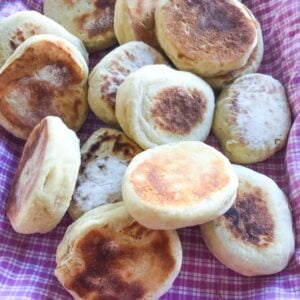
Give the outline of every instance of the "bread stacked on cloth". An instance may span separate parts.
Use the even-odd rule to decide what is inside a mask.
[[[200,224],[204,242],[215,256],[229,268],[245,276],[273,274],[285,268],[294,252],[295,242],[291,215],[287,198],[273,180],[259,173],[231,163],[250,163],[264,161],[285,146],[291,123],[291,115],[283,86],[271,76],[256,73],[262,59],[264,46],[261,27],[252,12],[237,0],[200,0],[196,1],[174,0],[148,1],[144,0],[90,1],[46,1],[44,3],[44,13],[53,20],[33,12],[20,13],[3,20],[3,40],[0,44],[0,124],[15,136],[27,140],[9,195],[7,215],[15,231],[28,234],[49,232],[58,224],[67,210],[74,221],[67,230],[57,250],[55,275],[67,291],[76,299],[156,299],[169,290],[180,271],[182,260],[182,244],[175,230]],[[92,133],[80,149],[76,134],[87,118],[88,106],[99,119],[118,129],[101,128]],[[85,47],[91,52],[109,48],[117,40],[121,45],[112,50],[98,62],[89,75],[87,64],[88,57]],[[224,154],[206,143],[211,130],[221,144]],[[214,90],[222,90],[216,101]]]

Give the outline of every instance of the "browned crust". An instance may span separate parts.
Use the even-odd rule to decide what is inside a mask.
[[[274,223],[265,199],[267,196],[261,188],[252,186],[250,183],[244,182],[239,188],[236,201],[230,209],[226,213],[223,218],[226,227],[236,239],[260,248],[268,247],[274,241]]]
[[[74,91],[73,86],[81,84],[86,77],[82,69],[62,44],[58,42],[54,43],[50,41],[41,41],[26,49],[24,53],[7,67],[0,75],[0,107],[1,113],[7,121],[18,132],[22,132],[24,137],[28,136],[34,127],[40,120],[49,115],[59,116],[71,129],[78,130],[81,126],[87,112],[86,93],[84,86]],[[40,79],[36,76],[36,72],[46,66],[49,72],[55,74],[56,85],[45,79]],[[8,95],[15,92],[20,96],[13,102],[8,99]],[[20,107],[27,112],[26,117],[22,117],[19,111]]]
[[[171,242],[169,236],[163,231],[151,231],[135,222],[119,231],[108,228],[90,230],[87,234],[76,243],[75,250],[84,262],[85,270],[73,275],[64,284],[65,288],[77,294],[81,297],[86,298],[92,296],[92,299],[142,299],[146,294],[155,290],[176,267],[176,261],[172,254]],[[148,282],[151,277],[151,283]]]
[[[39,175],[39,167],[42,163],[44,159],[46,151],[46,147],[48,138],[48,125],[46,119],[43,119],[35,128],[30,135],[26,143],[17,169],[11,186],[7,204],[7,215],[11,221],[15,221],[21,208],[30,197],[30,195],[33,190]],[[34,156],[35,169],[28,170],[24,171],[26,164],[30,162],[30,161]],[[27,178],[26,185],[20,183],[20,178]]]
[[[184,89],[177,87],[170,87],[162,90],[154,97],[154,104],[151,110],[152,118],[157,127],[164,131],[165,131],[181,135],[190,133],[198,124],[203,122],[207,108],[207,103],[203,94],[196,89],[190,90]]]
[[[164,26],[167,36],[180,51],[178,54],[178,59],[190,58],[188,59],[215,61],[222,62],[233,61],[243,56],[253,44],[256,37],[256,32],[255,28],[249,19],[247,19],[239,7],[233,5],[231,1],[209,0],[170,0],[167,5],[163,6]],[[185,28],[185,33],[182,28]]]

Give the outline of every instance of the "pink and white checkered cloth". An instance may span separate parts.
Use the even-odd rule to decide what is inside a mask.
[[[198,226],[179,230],[180,235],[183,246],[183,264],[182,269],[172,288],[162,299],[300,299],[300,0],[244,0],[245,4],[250,8],[261,23],[264,35],[265,49],[264,59],[260,72],[272,75],[284,84],[287,92],[293,113],[294,121],[286,150],[279,153],[265,162],[250,166],[254,169],[272,177],[289,196],[292,208],[296,233],[296,252],[289,265],[285,270],[276,275],[250,278],[243,277],[226,268],[213,257],[203,243]],[[5,215],[6,201],[10,185],[21,154],[24,144],[0,127],[0,280],[0,300],[6,299],[63,300],[71,299],[70,295],[61,286],[54,275],[56,248],[71,221],[67,215],[56,229],[46,235],[20,235],[13,231]],[[0,19],[20,10],[35,10],[42,11],[42,0],[0,0]],[[91,112],[88,120],[78,135],[83,143],[91,133],[102,125]],[[100,55],[92,55],[91,60],[91,67],[99,61]],[[217,147],[216,141],[211,136],[207,141]]]

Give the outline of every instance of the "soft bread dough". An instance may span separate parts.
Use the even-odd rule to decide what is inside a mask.
[[[75,191],[74,191],[70,207],[68,211],[72,218],[76,219],[86,212],[98,206],[114,202],[122,201],[121,190],[122,177],[129,163],[133,157],[142,150],[123,133],[118,130],[106,128],[101,128],[93,133],[81,148],[81,165]]]
[[[114,29],[117,39],[120,44],[126,43],[130,41],[142,41],[151,46],[159,50],[161,50],[155,34],[155,23],[154,16],[155,10],[159,0],[117,0],[115,5],[114,24]]]
[[[214,110],[214,95],[212,90],[208,84],[200,78],[193,74],[186,72],[174,70],[164,65],[154,65],[150,66],[145,66],[128,76],[118,89],[116,99],[116,116],[123,131],[134,140],[144,149],[151,148],[163,144],[187,140],[194,140],[201,141],[205,140],[210,131]]]
[[[67,126],[76,131],[80,129],[86,119],[88,110],[87,97],[87,88],[88,68],[86,63],[79,51],[68,41],[57,36],[40,34],[29,38],[19,46],[0,69],[0,125],[14,135],[22,139],[26,139],[36,124],[48,115],[54,115],[60,117]]]
[[[225,213],[230,207],[235,199],[238,181],[232,166],[223,154],[215,149],[201,142],[182,142],[159,146],[145,151],[139,154],[132,160],[124,174],[122,186],[122,195],[124,203],[130,214],[141,224],[151,229],[175,229],[205,223]]]
[[[176,0],[160,0],[155,12],[155,17],[156,35],[162,48],[178,69],[190,71],[204,77],[212,77],[225,74],[236,69],[244,66],[252,53],[257,43],[256,24],[248,12],[244,5],[235,0],[200,0],[196,1]]]
[[[71,34],[60,25],[52,20],[35,11],[21,11],[0,20],[0,68],[4,63],[13,53],[18,46],[24,42],[28,38],[38,34],[50,34],[58,36],[65,39],[74,45],[80,52],[83,56],[87,63],[88,61],[88,54],[85,48],[82,43],[78,38]]]
[[[109,204],[96,208],[86,213],[68,228],[63,239],[58,247],[56,257],[57,266],[55,271],[55,275],[67,291],[76,299],[90,300],[95,299],[157,299],[167,292],[180,271],[182,260],[182,250],[180,241],[176,231],[156,231],[147,229],[136,222],[128,213],[121,202]]]
[[[142,42],[133,41],[116,48],[104,57],[94,68],[89,77],[88,102],[91,109],[96,115],[98,117],[106,123],[116,126],[118,126],[118,122],[115,115],[115,100],[117,91],[120,85],[130,73],[131,73],[146,65],[159,64],[167,64],[166,60],[156,50]]]
[[[240,166],[233,166],[239,178],[239,185],[237,197],[233,205],[225,214],[219,218],[201,226],[202,236],[206,244],[215,257],[221,261],[224,265],[238,273],[247,276],[267,275],[277,273],[284,269],[287,265],[294,252],[295,246],[295,238],[293,230],[292,219],[287,198],[282,191],[272,179],[264,175],[247,168]]]
[[[113,26],[114,12],[115,0],[54,0],[44,0],[44,14],[48,17],[56,21],[81,40],[89,51],[95,51],[102,50],[114,45],[116,42]]]
[[[217,101],[213,124],[213,132],[219,141],[226,155],[232,162],[244,164],[259,162],[265,160],[284,147],[286,143],[291,124],[291,114],[284,88],[280,82],[268,75],[255,73],[242,76],[222,91]]]
[[[50,116],[43,119],[34,129],[30,135],[25,145],[15,176],[13,180],[8,198],[7,211],[7,215],[15,231],[19,233],[29,234],[36,233],[45,233],[51,231],[61,220],[68,208],[75,185],[80,163],[80,153],[79,140],[74,132],[66,127],[64,123],[57,117]]]

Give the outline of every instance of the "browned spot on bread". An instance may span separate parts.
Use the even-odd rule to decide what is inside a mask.
[[[74,60],[69,51],[63,45],[49,41],[40,41],[25,50],[25,52],[5,69],[0,75],[0,108],[1,112],[8,122],[12,124],[28,135],[35,125],[44,117],[48,115],[53,115],[60,116],[67,125],[72,128],[78,129],[78,123],[81,113],[79,99],[83,102],[85,92],[83,88],[75,89],[73,85],[76,85],[83,81],[84,75],[82,69]],[[22,111],[19,110],[22,106]]]
[[[34,187],[34,186],[39,175],[39,167],[44,159],[48,137],[48,126],[46,120],[42,120],[34,130],[26,142],[23,151],[22,155],[11,186],[7,204],[7,213],[11,220],[16,218],[19,211],[21,207],[25,203]],[[25,168],[26,164],[30,164],[33,159],[34,161],[34,168]]]
[[[167,235],[162,231],[152,231],[143,227],[136,222],[119,231],[105,227],[99,230],[93,229],[87,234],[76,244],[76,250],[84,262],[85,266],[83,271],[75,275],[70,281],[65,284],[66,288],[75,292],[81,297],[86,297],[92,294],[95,299],[142,299],[147,292],[164,280],[167,275],[172,271],[175,266],[175,260],[171,253],[170,241]],[[147,285],[148,278],[151,278],[151,283]]]
[[[170,152],[165,154],[154,154],[138,165],[133,171],[130,177],[130,181],[136,193],[143,201],[159,206],[166,206],[179,207],[192,205],[209,198],[213,194],[228,184],[229,179],[228,175],[220,170],[224,170],[224,162],[217,158],[210,163],[210,167],[203,171],[196,172],[195,167],[196,161],[188,157],[185,152],[177,153]]]
[[[77,2],[77,0],[64,0],[64,2],[63,0],[64,4],[70,7],[73,7]]]
[[[194,126],[202,121],[207,108],[207,104],[203,94],[196,90],[188,90],[177,87],[170,88],[167,88],[158,93],[155,98],[153,107],[151,110],[152,117],[155,123],[160,129],[177,134],[187,134],[193,130]]]
[[[265,199],[266,196],[260,188],[251,186],[250,184],[245,183],[246,188],[245,192],[239,188],[237,198],[234,204],[224,216],[224,221],[227,227],[236,239],[240,240],[246,243],[250,243],[258,247],[265,247],[272,243],[274,236],[274,225],[272,216],[269,211]]]
[[[256,36],[256,30],[251,21],[247,20],[239,8],[228,1],[210,0],[176,0],[164,6],[164,22],[170,37],[178,45],[178,49],[188,57],[191,58],[201,57],[219,61],[223,61],[231,60],[244,54],[247,49],[252,46]]]
[[[115,0],[103,1],[99,0],[94,2],[95,10],[92,12],[83,14],[75,18],[75,24],[80,31],[87,31],[89,38],[93,38],[99,35],[104,34],[113,30],[113,24],[114,12]]]

